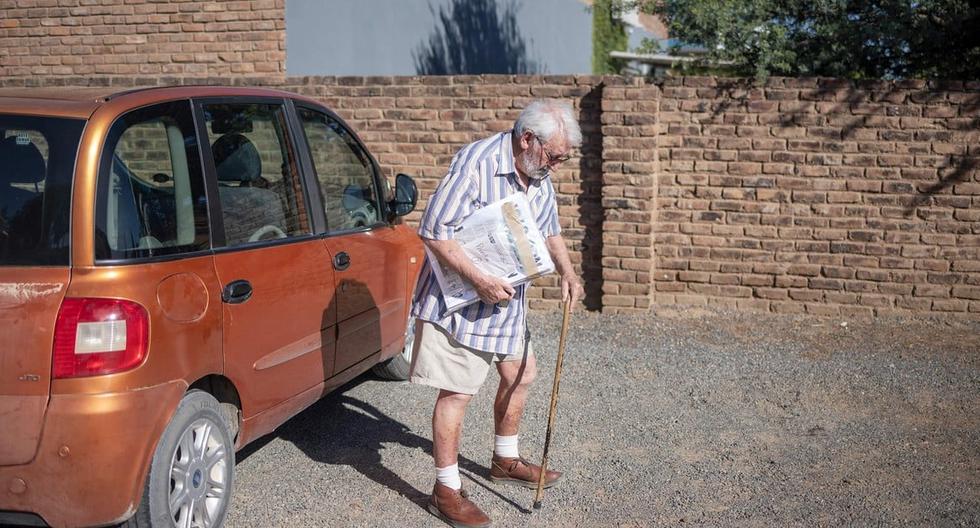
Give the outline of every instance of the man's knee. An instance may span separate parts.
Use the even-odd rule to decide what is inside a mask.
[[[532,356],[531,360],[526,363],[524,371],[521,377],[521,383],[525,385],[529,385],[536,379],[537,375],[537,369],[536,364]]]
[[[437,404],[442,403],[457,406],[465,406],[472,399],[472,395],[450,391],[441,388],[437,398]]]
[[[537,368],[533,356],[524,361],[516,361],[501,363],[501,379],[506,385],[511,386],[515,385],[524,386],[530,385],[535,379],[537,375]]]

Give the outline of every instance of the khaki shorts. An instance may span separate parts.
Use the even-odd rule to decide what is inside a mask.
[[[410,382],[464,394],[476,394],[486,379],[491,363],[510,361],[521,361],[533,356],[533,350],[528,340],[523,354],[496,354],[473,349],[460,344],[442,328],[428,321],[416,320],[416,332],[410,374]]]

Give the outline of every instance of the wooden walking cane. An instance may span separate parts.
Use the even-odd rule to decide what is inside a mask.
[[[541,470],[538,481],[533,508],[540,509],[543,495],[545,478],[546,478],[548,454],[556,410],[558,395],[565,345],[565,341],[570,315],[570,309],[571,305],[570,301],[563,302],[563,317],[554,377],[543,455],[541,465]]]

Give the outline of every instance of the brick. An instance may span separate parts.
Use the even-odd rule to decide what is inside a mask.
[[[819,276],[821,271],[821,266],[817,265],[801,264],[797,264],[791,265],[787,268],[787,273],[791,275],[797,275],[813,277]]]
[[[843,292],[826,292],[825,298],[828,303],[832,303],[844,305],[849,304],[857,304],[859,297],[857,293]]]
[[[752,288],[739,286],[726,285],[724,286],[718,286],[718,290],[719,294],[728,297],[738,297],[747,298],[752,296]]]
[[[950,266],[950,262],[946,260],[932,259],[926,260],[916,260],[913,267],[920,270],[944,272],[949,271]]]
[[[933,299],[923,298],[917,298],[903,297],[895,300],[895,306],[902,309],[917,311],[930,311],[933,303]]]
[[[788,301],[772,301],[770,304],[770,309],[774,312],[788,314],[800,314],[805,313],[805,309],[804,305],[796,302]]]
[[[806,288],[808,284],[807,278],[800,276],[784,275],[786,276],[778,276],[774,277],[773,287],[781,288]]]
[[[789,294],[788,290],[779,288],[766,288],[758,287],[753,289],[755,296],[763,299],[776,300],[789,300]]]
[[[980,261],[961,260],[953,262],[952,267],[953,271],[964,272],[980,272]]]
[[[938,253],[938,248],[931,246],[907,246],[902,246],[901,255],[903,257],[915,259],[916,258],[934,258]]]
[[[814,289],[825,290],[843,290],[844,284],[842,280],[836,279],[814,277],[809,279],[809,287]]]
[[[879,262],[880,268],[895,269],[911,269],[914,262],[904,258],[882,257]]]
[[[799,191],[793,191],[792,198],[794,202],[811,204],[818,203],[826,203],[827,199],[827,194],[823,192]]]
[[[604,306],[615,307],[634,307],[634,297],[623,295],[603,295],[602,302]]]
[[[828,278],[845,279],[851,279],[855,277],[855,271],[853,268],[838,266],[823,266],[822,271],[823,276]]]
[[[968,305],[967,301],[956,299],[937,299],[933,301],[932,308],[933,310],[943,312],[966,312]]]
[[[819,316],[828,316],[832,317],[840,315],[840,306],[823,304],[807,303],[805,305],[806,313]]]
[[[933,285],[917,285],[914,287],[913,294],[917,297],[938,297],[942,298],[949,297],[951,288],[947,286]]]
[[[869,307],[851,306],[840,306],[840,312],[842,317],[854,319],[861,318],[869,318],[875,315],[874,309]]]
[[[703,296],[697,295],[679,295],[674,295],[675,303],[681,305],[689,305],[704,306],[708,304],[707,298]]]
[[[755,299],[747,298],[745,299],[737,299],[736,305],[739,310],[754,311],[761,311],[765,312],[770,311],[770,301],[763,299]]]
[[[966,286],[958,285],[952,287],[952,297],[965,299],[980,300],[980,286]]]
[[[955,273],[927,273],[927,281],[932,284],[942,284],[947,285],[958,284],[964,281],[965,276],[963,274]]]
[[[862,306],[881,307],[888,307],[893,304],[891,296],[872,294],[861,294],[858,301]]]
[[[851,292],[874,292],[879,291],[879,285],[873,282],[861,281],[845,281],[845,290]]]

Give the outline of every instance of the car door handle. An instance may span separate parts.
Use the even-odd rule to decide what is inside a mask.
[[[334,256],[333,263],[335,269],[339,271],[343,271],[350,267],[351,261],[349,254],[345,252],[340,252]]]
[[[254,291],[249,281],[245,280],[236,280],[225,285],[222,291],[222,301],[229,304],[238,304],[243,303],[249,299]]]

